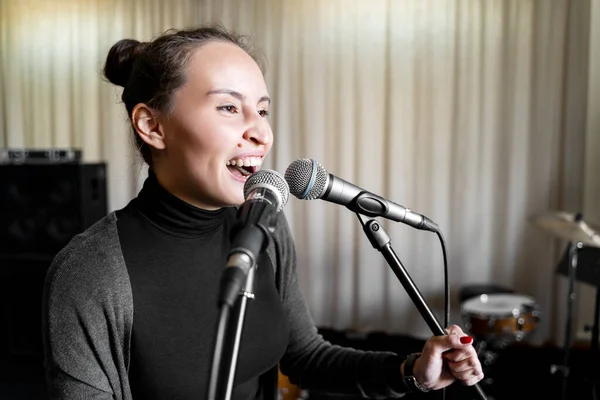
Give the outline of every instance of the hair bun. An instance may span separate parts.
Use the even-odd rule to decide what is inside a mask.
[[[112,46],[108,53],[104,68],[104,76],[112,83],[123,87],[127,84],[132,72],[135,59],[146,47],[147,43],[140,42],[134,39],[124,39],[120,40]]]

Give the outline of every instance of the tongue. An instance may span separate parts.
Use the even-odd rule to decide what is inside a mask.
[[[227,166],[227,167],[231,173],[237,176],[245,176],[237,167],[233,166]]]

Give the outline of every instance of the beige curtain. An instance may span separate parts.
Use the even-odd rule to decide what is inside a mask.
[[[126,36],[146,41],[164,30],[215,21],[252,35],[269,59],[267,82],[274,100],[272,122],[277,141],[266,167],[282,171],[298,157],[312,157],[336,175],[426,215],[439,224],[447,242],[452,305],[451,322],[462,323],[458,292],[465,285],[493,282],[534,298],[543,314],[532,341],[561,340],[565,318],[565,279],[554,274],[557,258],[565,244],[539,231],[528,222],[532,215],[553,210],[580,211],[583,205],[590,14],[590,1],[548,0],[255,0],[251,1],[153,0],[0,0],[0,143],[7,147],[80,147],[87,161],[105,160],[109,167],[110,210],[124,206],[135,194],[145,174],[129,145],[129,130],[119,91],[101,79],[102,64],[111,44]],[[320,201],[302,201],[292,198],[286,207],[296,241],[301,285],[318,325],[342,329],[375,330],[427,337],[431,332],[379,252],[370,245],[356,216],[346,208]],[[444,287],[442,249],[435,235],[383,220],[393,248],[439,321],[443,323]]]

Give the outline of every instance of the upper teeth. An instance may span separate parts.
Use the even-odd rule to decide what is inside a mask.
[[[250,167],[248,166],[257,166],[261,164],[261,158],[259,157],[249,157],[242,159],[240,158],[227,161],[227,165],[243,167],[242,166]]]

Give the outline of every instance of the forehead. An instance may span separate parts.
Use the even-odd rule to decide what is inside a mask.
[[[263,74],[258,65],[251,56],[238,46],[232,43],[216,41],[212,41],[197,48],[193,53],[187,68],[187,84],[198,90],[209,91],[215,89],[229,88],[234,89],[248,96],[263,96],[267,94],[267,90]]]

